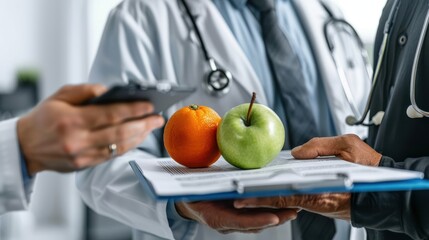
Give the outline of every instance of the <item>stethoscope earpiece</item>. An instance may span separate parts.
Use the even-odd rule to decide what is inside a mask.
[[[407,116],[412,119],[421,118],[422,118],[424,117],[425,116],[416,111],[416,109],[412,106],[414,105],[410,105],[407,109],[406,112]]]
[[[384,111],[380,111],[378,112],[372,117],[371,122],[373,124],[377,126],[381,124],[384,117],[385,113]]]

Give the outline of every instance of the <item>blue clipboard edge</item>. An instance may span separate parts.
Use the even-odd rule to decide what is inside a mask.
[[[312,189],[298,190],[276,190],[252,192],[239,194],[235,191],[219,193],[199,195],[186,195],[164,196],[158,196],[150,183],[144,176],[142,171],[135,161],[130,161],[129,163],[144,190],[151,195],[152,198],[161,201],[190,201],[213,200],[231,199],[276,196],[285,196],[301,194],[315,194],[333,192],[370,192],[393,191],[426,190],[429,190],[429,180],[417,180],[397,181],[373,183],[354,183],[352,189],[345,187],[325,187]]]

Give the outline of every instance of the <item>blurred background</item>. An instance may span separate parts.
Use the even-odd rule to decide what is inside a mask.
[[[0,28],[2,32],[0,42],[0,119],[4,120],[22,114],[63,85],[85,82],[92,62],[109,12],[121,0],[12,0],[0,0]],[[131,239],[130,229],[112,220],[99,216],[86,208],[81,201],[75,188],[73,174],[62,175],[53,173],[43,173],[38,175],[32,199],[30,211],[12,213],[0,217],[0,240],[19,240],[23,239],[48,240],[55,239],[72,240],[85,239],[90,240]],[[370,51],[381,12],[386,0],[335,0],[345,13],[345,18],[355,27]]]

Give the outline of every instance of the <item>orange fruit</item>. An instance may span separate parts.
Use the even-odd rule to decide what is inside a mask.
[[[173,114],[166,124],[164,131],[164,144],[167,151],[172,158],[178,163],[190,168],[200,168],[209,166],[219,159],[220,153],[217,143],[216,136],[217,128],[220,122],[221,118],[214,110],[206,106],[190,105],[191,106],[184,107]]]

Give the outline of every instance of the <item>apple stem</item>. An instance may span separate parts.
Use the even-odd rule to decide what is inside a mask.
[[[250,118],[253,105],[256,99],[256,94],[254,91],[252,94],[252,97],[249,107],[246,120],[246,124],[244,125],[249,126],[251,125],[251,118]]]

